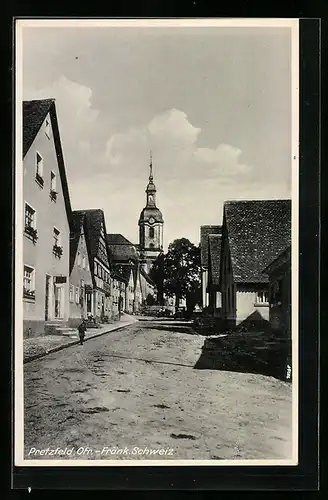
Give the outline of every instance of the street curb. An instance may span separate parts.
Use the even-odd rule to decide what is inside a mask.
[[[25,364],[34,360],[42,358],[52,353],[54,353],[62,350],[68,347],[79,344],[80,342],[79,340],[75,340],[65,344],[52,348],[43,353],[38,354],[28,357],[23,360],[23,364]],[[97,333],[91,336],[84,340],[84,342],[88,341],[101,336],[123,328],[132,324],[136,323],[138,321],[133,321],[126,323],[123,325],[118,325],[111,329],[100,333]]]

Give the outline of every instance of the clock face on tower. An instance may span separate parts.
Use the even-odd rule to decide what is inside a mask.
[[[152,215],[149,219],[149,221],[152,225],[155,221],[154,216],[153,218]]]

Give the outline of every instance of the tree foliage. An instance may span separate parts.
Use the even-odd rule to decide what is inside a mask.
[[[173,240],[169,245],[167,254],[160,254],[154,263],[150,273],[151,277],[156,284],[159,292],[159,296],[163,297],[163,294],[176,297],[176,303],[178,303],[178,299],[184,297],[187,299],[187,303],[193,308],[200,298],[201,283],[200,252],[200,247],[195,245],[185,238]]]

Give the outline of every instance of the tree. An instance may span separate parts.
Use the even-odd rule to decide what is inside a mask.
[[[201,282],[200,276],[201,272],[200,261],[200,247],[195,245],[185,238],[173,240],[169,245],[167,254],[161,254],[155,262],[151,272],[151,277],[155,282],[162,295],[166,294],[175,296],[175,304],[177,309],[181,298],[185,297],[187,301],[187,307],[190,313],[200,298]]]
[[[157,258],[154,262],[150,270],[149,275],[152,280],[153,280],[157,287],[157,301],[159,305],[164,305],[164,282],[165,274],[164,270],[165,264],[165,255],[162,253],[160,253]]]
[[[155,305],[156,301],[152,294],[150,293],[149,292],[146,298],[146,304],[149,306]]]

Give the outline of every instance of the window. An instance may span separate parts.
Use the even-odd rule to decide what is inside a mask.
[[[25,204],[25,228],[29,227],[34,228],[35,226],[35,216],[36,212],[35,211],[31,206],[26,203]]]
[[[75,288],[75,301],[77,305],[79,302],[79,288],[77,285]]]
[[[75,286],[71,285],[69,287],[69,301],[72,302],[74,301],[74,287]]]
[[[54,246],[60,246],[60,231],[56,228],[54,226],[53,231],[53,242]]]
[[[268,292],[266,291],[259,291],[257,294],[257,298],[256,302],[261,304],[265,304],[268,303]]]
[[[43,177],[43,159],[40,153],[36,152],[36,179],[39,184],[43,187],[44,182]]]
[[[49,140],[50,138],[50,120],[47,118],[45,121],[45,133]]]
[[[23,290],[23,295],[26,299],[27,298],[35,299],[35,271],[32,267],[25,265],[24,264]]]
[[[24,231],[27,236],[32,240],[35,244],[38,238],[37,231],[35,227],[36,225],[36,212],[31,206],[26,203],[25,204],[24,226]]]
[[[56,201],[57,197],[56,184],[56,176],[54,172],[52,171],[51,170],[50,179],[50,196],[53,201]]]
[[[82,268],[85,269],[86,267],[86,259],[84,255],[83,254],[82,261]]]
[[[154,238],[154,229],[155,228],[151,227],[149,229],[149,236],[150,238]]]
[[[149,248],[154,248],[154,244],[152,243],[150,243],[149,246]]]
[[[61,245],[61,235],[60,231],[56,228],[54,226],[53,231],[53,252],[55,256],[59,258],[62,256],[63,250],[62,246]]]
[[[81,254],[79,251],[77,254],[77,263],[80,268],[81,266]]]

